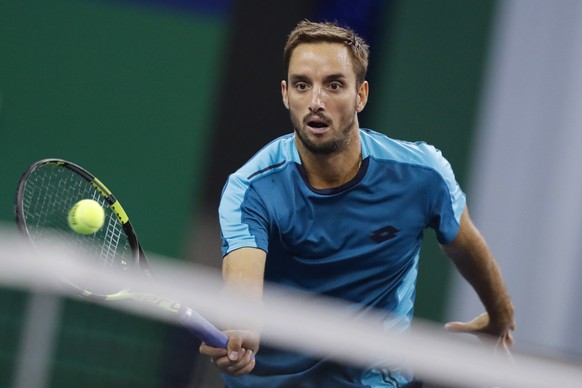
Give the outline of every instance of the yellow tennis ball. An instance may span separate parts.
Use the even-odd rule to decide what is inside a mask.
[[[103,226],[105,219],[105,213],[101,205],[97,201],[90,199],[85,199],[76,203],[69,212],[68,217],[68,223],[71,229],[77,233],[85,235],[96,233]]]

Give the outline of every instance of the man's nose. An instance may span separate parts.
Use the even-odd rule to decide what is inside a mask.
[[[324,110],[325,107],[324,102],[324,96],[323,91],[319,88],[317,87],[313,89],[313,90],[310,103],[308,108],[312,112],[318,112]]]

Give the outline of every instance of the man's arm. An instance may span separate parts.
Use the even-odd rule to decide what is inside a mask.
[[[230,253],[224,257],[222,267],[226,293],[232,292],[239,296],[243,296],[251,302],[260,302],[262,298],[266,257],[266,253],[260,249],[252,248],[241,248]],[[213,348],[203,343],[200,347],[200,353],[210,356],[212,360],[221,371],[235,376],[239,376],[250,372],[255,367],[254,354],[259,350],[260,334],[259,328],[248,328],[244,330],[228,330],[224,333],[229,337],[228,350]]]
[[[256,302],[262,299],[266,258],[266,252],[257,248],[241,248],[230,253],[224,257],[222,269],[226,290],[235,292],[238,294],[242,293]]]
[[[475,290],[487,312],[467,323],[451,322],[445,326],[447,330],[457,332],[467,332],[477,334],[487,334],[497,337],[504,348],[510,347],[513,342],[510,332],[515,329],[514,316],[514,309],[498,266],[484,239],[472,222],[466,208],[462,213],[459,233],[452,243],[442,246],[444,252],[453,262],[460,273]]]

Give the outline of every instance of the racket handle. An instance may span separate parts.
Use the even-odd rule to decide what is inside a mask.
[[[189,308],[187,308],[180,320],[180,324],[191,331],[195,336],[208,345],[212,347],[227,349],[228,337],[198,313]]]

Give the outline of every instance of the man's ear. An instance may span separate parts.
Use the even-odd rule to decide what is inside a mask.
[[[360,86],[358,90],[357,99],[357,103],[356,108],[358,113],[362,111],[367,103],[368,99],[369,91],[369,85],[367,81],[364,81]]]
[[[282,80],[281,83],[281,91],[283,103],[286,108],[289,109],[289,106],[287,92],[287,84],[285,80]]]

